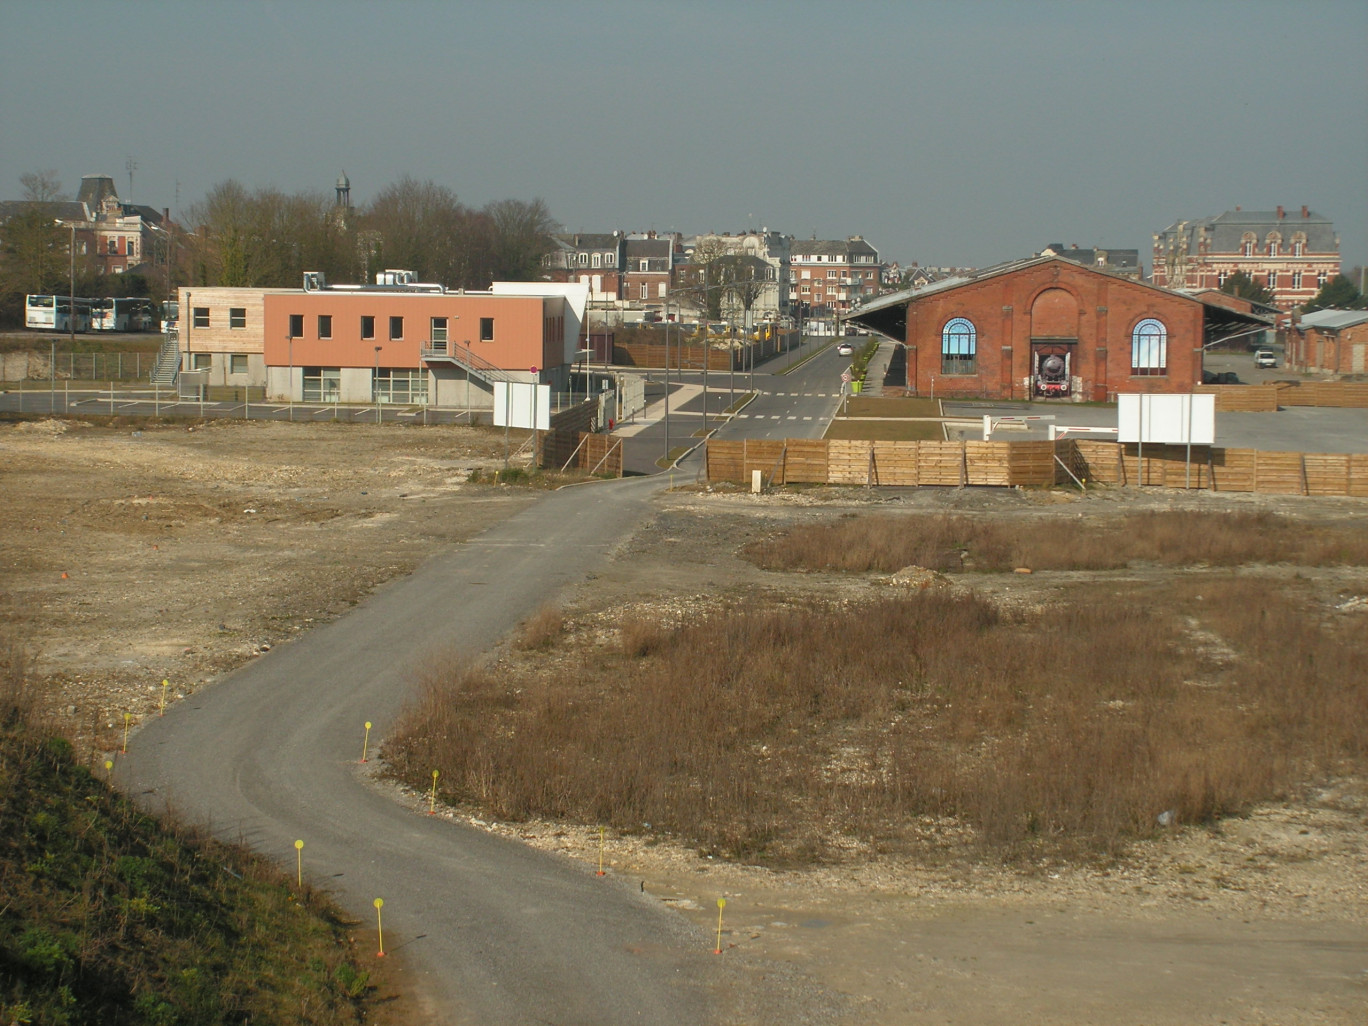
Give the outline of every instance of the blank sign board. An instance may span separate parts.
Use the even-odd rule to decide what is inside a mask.
[[[1171,395],[1119,394],[1118,399],[1118,441],[1136,443],[1209,445],[1214,443],[1215,396],[1208,394],[1179,394]]]
[[[550,385],[518,382],[496,382],[493,387],[494,406],[493,425],[530,429],[549,430],[551,409]]]

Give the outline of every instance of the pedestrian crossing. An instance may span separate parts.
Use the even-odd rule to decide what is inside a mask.
[[[800,421],[812,421],[815,419],[820,419],[824,420],[827,418],[816,418],[812,416],[782,415],[750,414],[740,413],[736,415],[736,419],[775,420]]]

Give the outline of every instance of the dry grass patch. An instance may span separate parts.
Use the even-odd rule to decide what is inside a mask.
[[[548,674],[504,664],[496,671],[435,671],[386,753],[395,772],[419,787],[438,768],[448,797],[499,818],[548,817],[682,837],[705,851],[777,863],[831,859],[851,852],[927,851],[924,824],[954,822],[1002,857],[1113,851],[1152,831],[1161,812],[1191,824],[1230,815],[1321,775],[1361,770],[1368,753],[1368,665],[1359,636],[1322,623],[1303,595],[1279,593],[1276,582],[1224,576],[1118,591],[1111,585],[1085,586],[1041,613],[1008,615],[975,595],[938,590],[845,607],[771,601],[719,609],[675,631],[638,619],[624,623],[620,647],[584,644],[567,652]]]
[[[1023,566],[1040,570],[1111,570],[1142,562],[1168,566],[1227,566],[1286,563],[1308,566],[1368,565],[1368,531],[1355,524],[1312,524],[1265,512],[1157,511],[1138,513],[1103,522],[1054,520],[1048,524],[951,515],[894,517],[886,516],[849,517],[834,523],[798,526],[774,538],[753,542],[741,550],[743,557],[766,569],[894,572],[912,564],[942,571],[965,569],[1004,571]]]

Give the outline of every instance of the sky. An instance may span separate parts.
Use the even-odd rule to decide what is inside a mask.
[[[886,261],[976,267],[1032,255],[1048,244],[1137,249],[1148,272],[1153,234],[1180,219],[1305,205],[1335,222],[1344,268],[1368,262],[1368,7],[1366,0],[901,0],[725,0],[595,0],[456,2],[317,0],[48,0],[42,4],[0,0],[0,199],[22,198],[21,174],[52,169],[72,196],[83,174],[110,173],[122,198],[178,213],[230,178],[249,188],[328,192],[345,171],[357,206],[405,176],[446,185],[468,206],[541,197],[566,231],[737,231],[764,227],[804,238],[865,237]]]

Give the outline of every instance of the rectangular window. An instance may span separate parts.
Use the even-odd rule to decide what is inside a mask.
[[[483,342],[492,342],[494,339],[494,319],[491,317],[480,317],[480,332],[479,339]]]
[[[606,253],[604,256],[604,266],[609,267],[615,266],[615,260],[616,254],[612,253]]]
[[[667,286],[665,282],[659,282],[657,286],[658,298],[665,298],[667,295]]]
[[[229,358],[230,362],[229,371],[232,374],[248,374],[248,358],[246,354],[231,354]]]
[[[1302,272],[1298,271],[1293,273],[1292,278],[1292,289],[1302,289]]]
[[[374,339],[375,335],[375,319],[373,315],[362,315],[360,319],[360,328],[361,338],[364,340]]]
[[[1275,289],[1277,284],[1277,272],[1273,271],[1269,271],[1267,274],[1267,282],[1266,287],[1271,291]]]
[[[340,394],[340,368],[304,367],[302,371],[303,385],[302,399],[306,402],[337,402]]]
[[[193,307],[193,327],[198,328],[208,328],[210,325],[210,315],[208,307]]]
[[[647,283],[641,283],[639,287],[640,299],[644,300],[648,298],[648,291],[649,287]]]
[[[602,262],[602,258],[601,254],[596,252],[597,253],[592,254],[591,263],[592,267],[597,268],[601,267]]]
[[[302,314],[291,314],[289,317],[289,327],[288,336],[291,338],[302,338],[304,317]]]
[[[403,338],[404,322],[403,316],[391,316],[389,319],[389,336],[390,340],[399,340]]]
[[[118,250],[117,247],[117,242],[115,238],[111,237],[108,240],[108,245],[107,250],[110,255],[117,255]]]
[[[331,339],[332,335],[332,315],[317,315],[317,337],[320,339]]]
[[[427,374],[420,369],[380,368],[375,383],[375,392],[377,401],[405,405],[421,405],[427,403]]]
[[[229,308],[229,325],[230,329],[242,329],[246,328],[246,312],[245,308]]]
[[[192,370],[199,371],[207,371],[211,369],[212,365],[212,354],[197,353],[192,356]]]
[[[432,317],[430,327],[430,340],[434,343],[446,343],[448,339],[448,318],[444,317]]]

